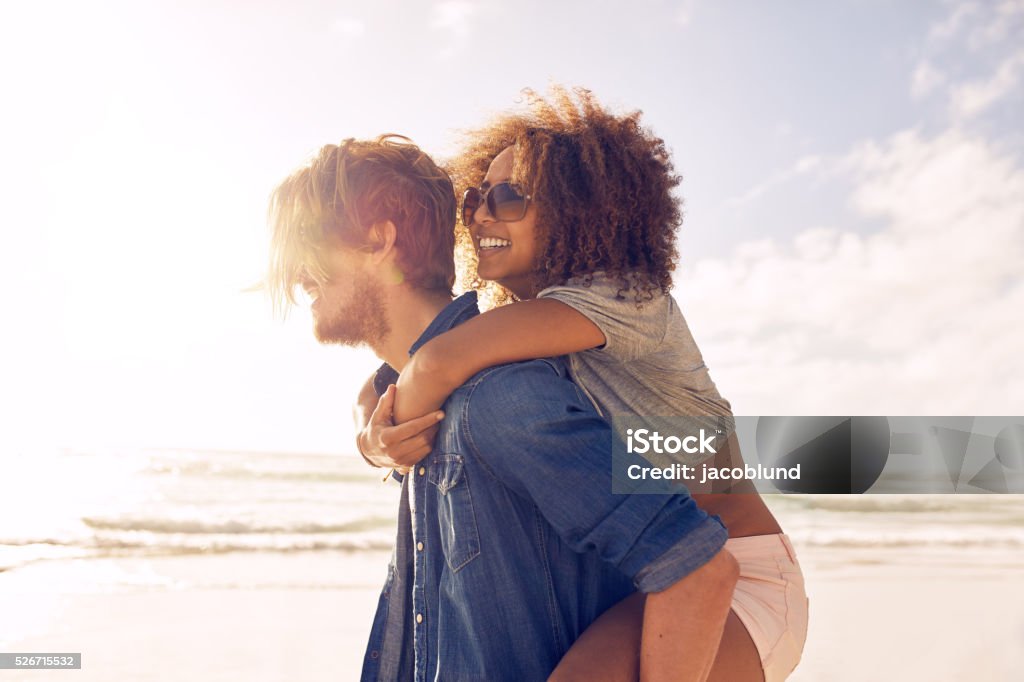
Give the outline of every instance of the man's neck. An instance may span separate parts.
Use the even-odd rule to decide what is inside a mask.
[[[388,292],[389,298],[386,305],[386,315],[390,332],[385,339],[371,347],[376,355],[398,371],[402,370],[409,359],[409,350],[435,318],[452,300],[448,293],[418,289],[402,285]]]

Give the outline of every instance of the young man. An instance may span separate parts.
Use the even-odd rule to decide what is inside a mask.
[[[648,593],[641,648],[641,669],[644,680],[703,680],[713,663],[737,575],[735,560],[721,550],[727,535],[721,524],[698,509],[687,495],[612,495],[611,428],[569,378],[559,359],[510,364],[481,372],[450,396],[433,451],[404,477],[395,554],[373,624],[362,673],[362,680],[546,680],[570,645],[603,611],[637,589]],[[280,184],[271,201],[272,258],[269,282],[277,303],[291,302],[297,284],[313,297],[314,331],[320,342],[368,346],[398,372],[421,344],[477,314],[475,292],[452,301],[455,198],[450,179],[424,154],[404,138],[389,137],[324,146],[315,160]],[[377,390],[381,393],[392,378],[386,369],[378,374]]]

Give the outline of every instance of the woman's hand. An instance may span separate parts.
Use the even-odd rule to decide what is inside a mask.
[[[444,412],[436,411],[398,425],[393,423],[393,413],[396,391],[395,385],[390,385],[379,399],[367,424],[357,435],[357,444],[360,451],[371,464],[381,467],[407,469],[418,462],[431,452],[438,429],[438,423],[444,418]]]

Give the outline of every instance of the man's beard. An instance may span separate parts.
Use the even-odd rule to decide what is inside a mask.
[[[332,308],[319,310],[314,319],[314,335],[320,343],[353,346],[367,345],[374,347],[381,345],[390,332],[386,316],[386,304],[380,289],[365,280],[354,284],[347,299],[337,304]]]

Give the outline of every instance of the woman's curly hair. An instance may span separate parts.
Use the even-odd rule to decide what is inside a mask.
[[[459,194],[481,183],[492,160],[503,150],[513,146],[513,182],[519,183],[532,196],[537,208],[537,260],[534,272],[534,292],[578,277],[586,286],[599,271],[621,282],[620,296],[631,291],[639,303],[651,299],[657,290],[667,295],[671,286],[671,273],[677,265],[676,232],[682,221],[681,204],[672,191],[679,183],[664,142],[640,124],[641,111],[617,115],[604,108],[589,90],[553,87],[546,98],[525,89],[526,111],[500,114],[484,127],[465,133],[465,147],[448,167]],[[476,274],[476,260],[468,230],[462,225],[458,230],[460,264],[468,287],[487,289]],[[495,296],[499,301],[511,297],[508,291]]]

